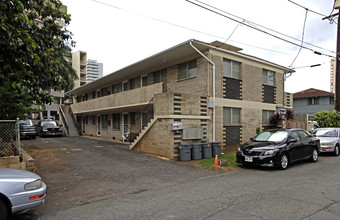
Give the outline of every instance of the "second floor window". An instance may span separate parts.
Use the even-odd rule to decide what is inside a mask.
[[[240,79],[241,71],[241,63],[239,62],[234,61],[226,59],[223,59],[223,76],[232,77],[230,78]]]
[[[318,105],[319,103],[319,98],[317,97],[311,97],[309,98],[308,99],[308,105]]]
[[[275,82],[274,83],[274,78],[275,72],[269,70],[263,69],[262,74],[262,83],[266,85],[274,86]]]
[[[267,125],[271,124],[269,122],[271,116],[274,115],[275,111],[265,110],[263,110],[262,113],[262,125]]]
[[[141,77],[141,85],[142,87],[147,86],[148,86],[148,75],[145,75]]]
[[[240,116],[241,110],[240,108],[236,108],[224,107],[223,110],[223,125],[240,125]]]
[[[178,78],[179,80],[189,78],[196,77],[197,75],[196,60],[194,60],[184,63],[178,65]]]
[[[153,83],[158,83],[163,82],[165,85],[167,81],[167,69],[164,69],[153,73]]]
[[[112,86],[112,92],[113,94],[121,92],[121,84],[119,83]]]

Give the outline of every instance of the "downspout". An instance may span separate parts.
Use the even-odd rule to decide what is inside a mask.
[[[207,57],[200,51],[195,47],[193,45],[191,40],[190,42],[190,46],[195,50],[204,58],[212,65],[213,71],[213,130],[213,142],[215,142],[215,130],[216,118],[215,101],[215,92],[216,88],[215,75],[215,64]]]

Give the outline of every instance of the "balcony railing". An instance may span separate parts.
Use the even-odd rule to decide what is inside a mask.
[[[98,98],[78,103],[72,105],[72,109],[74,114],[85,113],[95,113],[106,112],[109,110],[118,110],[122,108],[126,108],[139,106],[146,105],[150,100],[156,94],[162,93],[162,83],[158,83],[152,85],[122,92],[105,96]]]

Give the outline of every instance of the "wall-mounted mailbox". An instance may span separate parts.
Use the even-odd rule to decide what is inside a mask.
[[[183,123],[179,122],[174,122],[176,123],[171,123],[171,129],[172,131],[183,130]]]

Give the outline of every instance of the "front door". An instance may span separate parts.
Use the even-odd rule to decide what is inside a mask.
[[[101,117],[99,114],[97,117],[97,136],[100,136],[101,132]]]
[[[128,113],[124,113],[123,116],[123,134],[127,133],[128,131]]]

